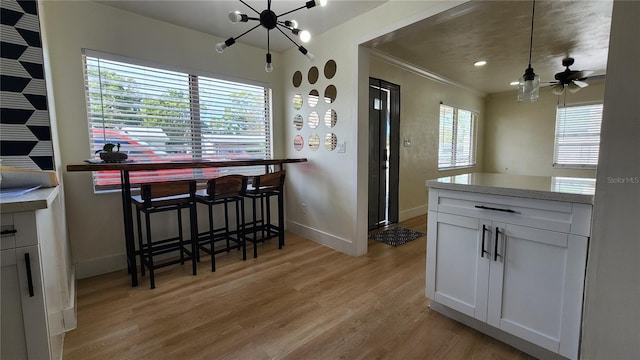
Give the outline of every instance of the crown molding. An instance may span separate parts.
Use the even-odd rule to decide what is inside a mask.
[[[481,97],[486,97],[487,93],[477,90],[439,75],[431,72],[425,69],[393,56],[375,49],[369,48],[370,55],[378,59],[412,73],[427,79],[449,86],[458,88],[472,93]]]

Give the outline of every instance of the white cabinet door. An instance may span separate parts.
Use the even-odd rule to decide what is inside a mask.
[[[429,211],[428,223],[427,264],[427,296],[437,302],[482,321],[486,321],[487,315],[487,296],[489,278],[490,254],[483,253],[483,236],[485,249],[490,249],[490,241],[488,232],[482,230],[490,224],[479,219]]]
[[[1,325],[0,354],[2,359],[50,359],[49,338],[47,333],[44,294],[42,280],[39,250],[38,246],[27,246],[14,249],[2,250],[1,255],[2,266],[1,271],[0,307]]]
[[[583,275],[573,269],[584,269],[586,258],[586,238],[567,234],[508,224],[504,225],[493,223],[493,231],[499,231],[497,246],[499,257],[491,263],[489,284],[488,323],[502,330],[552,351],[573,359],[577,358],[579,330],[583,285]]]

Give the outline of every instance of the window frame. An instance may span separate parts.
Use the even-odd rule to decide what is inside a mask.
[[[438,150],[437,163],[438,171],[444,171],[469,168],[475,167],[477,163],[477,124],[480,112],[446,104],[441,102],[438,107],[439,111],[438,116]],[[471,114],[471,129],[469,149],[470,153],[470,161],[468,164],[456,165],[457,141],[458,133],[458,112],[460,110],[468,112]],[[442,120],[443,107],[447,107],[453,109],[452,132],[452,140],[451,144],[452,148],[451,154],[451,160],[447,166],[441,166],[440,163],[442,141],[441,140],[442,134],[443,118]]]
[[[577,169],[597,169],[599,154],[599,146],[600,140],[598,140],[598,147],[595,164],[579,163],[570,163],[566,162],[560,163],[558,161],[559,134],[558,133],[560,125],[559,121],[560,109],[594,106],[595,105],[600,106],[602,109],[600,113],[600,129],[598,133],[600,139],[601,135],[602,113],[604,109],[604,105],[602,101],[594,101],[590,102],[558,105],[556,109],[556,113],[554,131],[554,144],[552,164],[552,168]],[[586,126],[586,123],[581,125]]]
[[[241,79],[184,68],[149,62],[144,60],[115,55],[87,49],[82,49],[83,78],[85,90],[85,100],[89,146],[91,153],[98,142],[93,133],[96,130],[103,132],[115,129],[105,126],[107,122],[95,118],[95,113],[91,107],[92,99],[90,83],[88,58],[105,61],[122,63],[134,67],[144,67],[153,70],[179,73],[180,77],[179,82],[188,88],[187,98],[189,118],[186,123],[176,128],[188,126],[191,134],[185,156],[195,160],[206,158],[205,137],[202,130],[208,127],[212,131],[211,125],[215,123],[216,118],[201,114],[208,104],[204,101],[199,101],[202,93],[197,85],[202,81],[209,83],[209,90],[217,90],[216,83],[228,82],[230,88],[246,86],[262,89],[262,97],[257,98],[264,100],[254,104],[258,108],[257,119],[264,119],[255,124],[262,124],[258,142],[263,144],[258,148],[258,152],[266,158],[273,158],[273,99],[272,90],[267,83]],[[242,167],[212,168],[217,174],[203,174],[202,169],[187,169],[181,173],[164,174],[163,179],[168,176],[172,179],[185,178],[203,178],[219,176],[229,172],[251,175],[264,172],[264,166],[256,167]],[[120,176],[110,176],[108,183],[99,184],[98,180],[104,178],[106,172],[93,172],[92,180],[94,193],[102,193],[120,191],[121,187]],[[223,137],[233,138],[238,137],[240,142],[248,137],[246,131],[253,131],[246,128],[243,133],[222,132],[220,136],[223,141],[214,146],[214,150],[208,157],[215,157],[219,150],[227,150]],[[222,101],[217,103],[222,109],[230,106],[224,100],[234,100],[227,95],[215,95],[208,101]],[[116,123],[116,130],[128,136],[124,129],[131,120],[126,118]],[[138,142],[139,148],[133,147],[127,149],[135,153],[141,153],[148,149],[148,144]],[[156,172],[161,175],[161,170],[145,174],[149,179],[144,181],[153,181]],[[239,153],[245,150],[240,148],[236,150],[229,148],[229,154]],[[101,104],[104,95],[101,88],[98,97]],[[156,73],[152,72],[148,75],[142,75],[140,79],[147,77],[152,78]],[[247,158],[251,158],[252,149],[247,151]],[[137,109],[133,116],[140,115],[141,110]],[[107,115],[104,111],[100,116],[104,119]],[[132,186],[136,182],[132,177]],[[188,83],[181,82],[188,78]],[[142,99],[149,95],[141,95]],[[167,154],[164,150],[158,152]],[[166,149],[171,148],[168,143]],[[90,154],[93,159],[95,154]]]

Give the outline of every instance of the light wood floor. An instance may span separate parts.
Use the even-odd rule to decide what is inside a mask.
[[[425,237],[395,248],[370,240],[369,253],[356,259],[287,232],[287,246],[278,251],[276,238],[259,247],[259,257],[243,262],[238,251],[216,256],[217,272],[211,273],[208,257],[203,257],[197,276],[190,276],[190,266],[173,266],[157,271],[155,290],[149,290],[148,276],[142,278],[139,288],[131,288],[126,270],[81,280],[78,285],[78,328],[65,335],[64,359],[349,359],[531,359],[521,352],[430,310],[425,295]],[[406,227],[425,232],[425,216],[401,223]]]

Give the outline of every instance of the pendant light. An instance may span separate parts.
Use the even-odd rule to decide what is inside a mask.
[[[533,102],[538,100],[539,96],[539,76],[535,74],[534,70],[531,66],[532,49],[533,39],[534,19],[535,11],[535,0],[533,0],[533,6],[531,22],[531,26],[529,60],[528,66],[523,75],[519,80],[517,98],[518,103],[526,101]]]

